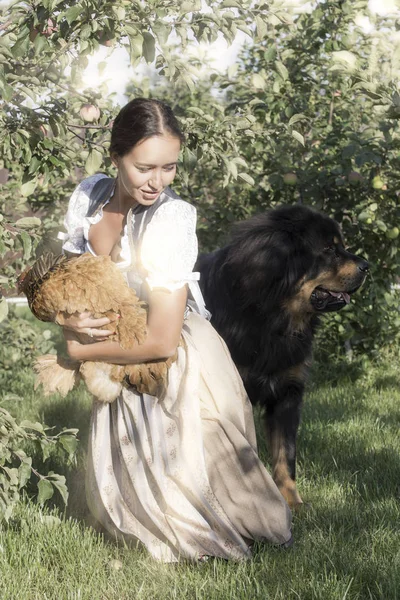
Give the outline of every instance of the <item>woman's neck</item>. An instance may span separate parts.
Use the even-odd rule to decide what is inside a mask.
[[[116,183],[114,193],[111,199],[114,205],[116,211],[124,215],[128,213],[131,208],[134,209],[138,205],[137,201],[132,198],[125,189],[122,183],[117,176]]]

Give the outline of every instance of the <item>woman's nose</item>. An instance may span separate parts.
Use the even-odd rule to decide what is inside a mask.
[[[155,171],[152,171],[150,179],[149,178],[149,183],[153,188],[157,190],[161,188],[162,184],[161,172],[157,170],[153,170]]]

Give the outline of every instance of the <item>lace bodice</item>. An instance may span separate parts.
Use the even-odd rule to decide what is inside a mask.
[[[199,274],[192,271],[196,261],[198,250],[196,231],[196,208],[179,198],[161,205],[156,211],[142,234],[140,249],[141,275],[139,281],[143,275],[150,289],[163,288],[173,292],[188,283],[197,312],[208,318],[209,314],[205,309],[198,284]],[[63,250],[76,254],[80,254],[88,251],[94,254],[89,241],[89,230],[92,225],[100,221],[103,216],[103,209],[109,199],[90,217],[86,216],[88,211],[91,191],[98,181],[106,176],[102,174],[96,174],[86,179],[79,184],[71,196],[64,224],[67,233],[59,235],[64,241]],[[121,269],[128,272],[128,282],[135,288],[138,281],[138,274],[134,264],[129,241],[128,228],[134,228],[135,214],[131,214],[131,221],[125,225],[121,240],[121,261],[117,263]]]
[[[193,279],[192,271],[197,257],[198,250],[196,232],[196,208],[181,199],[161,205],[150,222],[143,234],[141,248],[141,263],[147,274],[147,281],[151,289],[155,287],[165,287],[170,290],[177,289]],[[86,216],[89,205],[89,194],[98,180],[106,176],[97,174],[86,179],[76,188],[71,197],[64,223],[67,233],[64,239],[63,249],[70,252],[79,254],[88,251],[92,251],[89,241],[89,230],[91,225],[100,221],[103,216],[103,208],[108,201],[91,217]],[[121,240],[121,267],[126,268],[131,262],[131,255],[128,236],[128,225],[133,228],[135,217],[132,213],[130,224],[126,223]]]

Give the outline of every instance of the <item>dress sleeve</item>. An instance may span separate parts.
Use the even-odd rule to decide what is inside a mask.
[[[193,206],[182,200],[174,200],[163,205],[156,211],[143,236],[141,248],[141,263],[147,273],[146,281],[151,289],[163,287],[171,292],[199,278],[198,274],[192,272],[197,258],[198,248],[196,233],[196,210]]]
[[[79,184],[72,194],[69,203],[67,212],[64,221],[64,226],[67,233],[59,233],[58,237],[63,240],[63,250],[76,254],[81,254],[85,252],[85,242],[90,224],[86,217],[89,206],[90,194],[97,181],[106,176],[103,174],[96,174],[86,179]]]

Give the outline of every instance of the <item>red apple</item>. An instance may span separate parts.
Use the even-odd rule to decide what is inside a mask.
[[[363,176],[358,172],[354,171],[351,171],[348,176],[348,180],[350,184],[355,185],[356,185],[362,181],[363,180]]]
[[[32,28],[30,31],[29,37],[31,42],[34,42],[36,38],[39,33],[39,30],[35,27],[36,28]]]
[[[43,36],[48,37],[52,35],[53,33],[54,32],[58,30],[58,29],[53,20],[49,18],[47,21],[47,23],[43,29],[42,31],[42,35],[45,35]]]
[[[7,183],[9,176],[9,170],[5,168],[1,168],[0,171],[0,184],[4,184]]]
[[[58,29],[53,20],[49,18],[44,26],[42,30],[41,31],[38,27],[34,27],[30,30],[29,37],[31,42],[34,42],[36,38],[39,33],[45,37],[50,37],[54,32],[58,30]]]
[[[99,119],[100,115],[100,110],[97,106],[92,104],[86,103],[81,106],[80,113],[81,118],[86,122],[91,122],[96,121]]]
[[[114,46],[116,42],[116,38],[110,38],[108,33],[103,32],[99,32],[98,36],[98,40],[100,44],[106,46],[106,47],[110,47]]]

